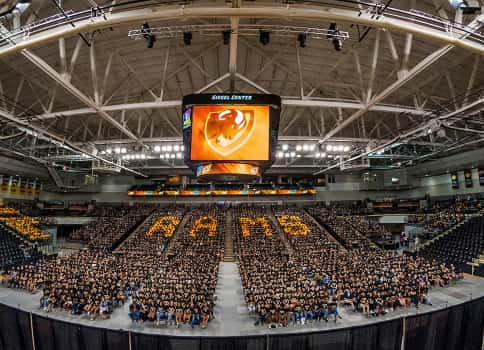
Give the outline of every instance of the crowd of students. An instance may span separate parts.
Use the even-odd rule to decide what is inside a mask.
[[[313,321],[337,320],[341,317],[337,307],[344,305],[366,314],[381,315],[397,307],[405,307],[423,302],[430,303],[428,292],[432,286],[443,286],[460,278],[453,267],[419,257],[398,254],[370,247],[367,235],[356,229],[357,221],[319,210],[308,211],[326,223],[345,248],[338,244],[307,211],[294,207],[275,206],[271,208],[246,205],[235,206],[229,209],[213,205],[194,208],[186,208],[173,206],[164,208],[138,207],[128,209],[123,215],[113,214],[107,224],[87,225],[79,236],[92,239],[88,249],[68,256],[46,258],[40,261],[21,265],[10,270],[7,283],[12,287],[24,288],[32,292],[42,289],[41,307],[45,310],[63,309],[74,314],[86,314],[92,319],[108,317],[115,308],[129,302],[129,318],[134,322],[153,322],[156,326],[162,322],[179,326],[185,325],[206,327],[214,316],[215,292],[219,265],[224,253],[224,237],[227,230],[234,232],[234,246],[248,310],[257,316],[257,323],[273,327],[304,324]],[[111,251],[112,243],[129,230],[128,225],[152,212],[150,215],[115,252]],[[227,221],[227,209],[233,219],[230,228]]]
[[[129,316],[133,322],[153,321],[157,325],[162,321],[179,326],[188,322],[192,327],[198,325],[204,328],[213,317],[214,295],[217,278],[219,262],[223,255],[223,229],[225,222],[224,211],[218,207],[212,206],[190,211],[188,220],[177,238],[163,230],[157,230],[148,235],[149,228],[160,218],[169,218],[178,225],[184,214],[184,209],[175,206],[156,210],[132,235],[119,252],[112,252],[108,249],[100,249],[98,244],[90,244],[90,248],[71,255],[46,258],[37,262],[17,266],[9,271],[7,282],[10,287],[25,289],[33,293],[40,289],[44,292],[39,305],[46,311],[62,309],[73,314],[86,314],[90,319],[107,318],[117,306],[123,305],[131,297],[129,308]],[[197,228],[197,223],[202,216],[208,216],[218,223],[216,235],[209,235],[202,222]],[[196,235],[189,235],[189,229],[195,227]],[[124,217],[117,217],[118,221],[124,221]],[[171,243],[169,251],[163,251]],[[96,235],[92,241],[99,242]]]
[[[153,211],[154,207],[149,205],[137,205],[130,207],[127,206],[113,207],[102,212],[107,216],[100,217],[94,221],[70,233],[70,240],[76,240],[87,241],[90,247],[102,249],[109,249],[127,233],[143,220]]]
[[[423,224],[423,239],[431,239],[455,225],[465,219],[465,213],[456,207],[452,206],[452,207],[440,210],[436,209],[435,213],[419,214],[415,215],[412,219],[413,223]]]
[[[327,320],[331,316],[335,321],[339,318],[338,305],[348,305],[353,311],[360,311],[366,314],[380,315],[399,307],[407,307],[412,304],[430,303],[429,289],[434,286],[443,286],[460,278],[453,267],[419,257],[413,257],[385,251],[353,243],[362,239],[359,235],[353,236],[348,228],[340,236],[348,242],[348,250],[344,250],[329,237],[327,233],[319,227],[305,211],[295,208],[274,207],[276,217],[285,216],[299,217],[300,222],[310,228],[310,233],[301,235],[286,235],[292,251],[290,255],[283,246],[281,237],[276,233],[269,237],[256,227],[250,236],[243,236],[238,229],[236,238],[237,255],[248,309],[258,315],[259,322],[275,326],[297,325],[316,320]],[[263,214],[245,207],[243,215],[255,217]]]
[[[142,273],[144,283],[133,290],[130,308],[130,317],[134,322],[154,321],[156,325],[163,321],[178,327],[184,324],[188,324],[192,326],[198,325],[204,328],[213,317],[214,296],[218,272],[218,266],[223,254],[223,230],[225,222],[224,211],[216,206],[209,206],[203,209],[190,210],[181,236],[177,237],[163,256],[157,258],[150,256],[143,258],[136,263],[136,273]],[[204,224],[197,224],[202,216],[208,216],[217,222],[217,233],[211,236]],[[135,261],[140,256],[147,256],[143,251],[138,255],[134,255]],[[139,242],[137,246],[147,247],[145,242]],[[195,235],[188,234],[194,227],[196,231]],[[136,245],[131,245],[130,250],[137,249]],[[155,246],[159,246],[161,241],[155,241]],[[157,261],[155,265],[151,261]],[[145,241],[150,239],[145,237]]]

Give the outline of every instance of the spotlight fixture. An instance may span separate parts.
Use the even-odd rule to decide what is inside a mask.
[[[306,47],[306,43],[307,37],[306,33],[300,33],[298,36],[297,41],[298,39],[299,45],[301,48],[305,48]]]
[[[190,32],[184,32],[183,34],[183,38],[184,44],[188,46],[191,45],[192,35],[192,33]]]
[[[230,41],[230,37],[231,33],[230,30],[227,30],[222,32],[223,42],[224,45],[229,45]]]
[[[341,51],[343,46],[343,43],[341,39],[341,34],[336,23],[335,24],[334,22],[330,24],[328,31],[327,38],[332,41],[335,50],[337,51]]]
[[[266,31],[260,31],[259,40],[261,44],[265,46],[265,45],[269,44],[270,40],[270,33]]]
[[[146,21],[144,24],[143,22],[142,29],[143,37],[144,37],[147,43],[147,48],[152,48],[154,45],[155,40],[156,42],[156,37],[152,34],[151,33],[151,29],[148,23]]]

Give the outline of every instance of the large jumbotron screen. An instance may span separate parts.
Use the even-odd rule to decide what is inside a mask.
[[[199,94],[185,96],[183,100],[182,115],[182,124],[185,148],[185,163],[200,175],[200,167],[208,164],[225,163],[224,167],[217,167],[218,170],[226,168],[228,174],[233,174],[246,169],[239,166],[228,166],[229,163],[250,164],[262,167],[269,167],[274,161],[274,154],[277,140],[280,112],[280,100],[279,96],[257,94],[253,95],[235,94]],[[252,169],[249,173],[261,173]]]
[[[198,161],[235,161],[254,160],[265,161],[269,160],[269,106],[249,105],[202,105],[193,107],[192,116],[191,160]]]

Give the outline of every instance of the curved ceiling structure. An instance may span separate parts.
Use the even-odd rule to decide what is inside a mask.
[[[41,162],[83,169],[92,158],[121,165],[125,171],[148,175],[157,169],[183,167],[179,159],[161,160],[153,150],[156,145],[181,142],[180,111],[181,98],[189,93],[214,92],[274,93],[281,96],[283,104],[279,134],[281,142],[295,147],[305,142],[324,146],[336,141],[350,146],[350,151],[337,159],[323,158],[310,152],[297,159],[279,159],[275,166],[285,169],[291,167],[325,171],[372,156],[374,166],[397,167],[414,164],[455,152],[482,147],[483,128],[484,54],[484,14],[464,14],[451,8],[444,0],[403,0],[372,3],[353,1],[300,1],[282,2],[256,1],[197,1],[189,2],[69,0],[61,1],[36,0],[24,13],[3,17],[0,30],[0,117],[3,124],[1,137],[19,134],[19,129],[27,131],[20,136],[0,141],[3,152],[14,151]],[[336,23],[341,32],[343,48],[338,52],[325,35],[331,23]],[[147,21],[156,40],[150,49],[138,29]],[[127,153],[147,154],[144,159],[130,160],[107,149],[126,148]],[[262,46],[257,35],[258,29],[270,32],[270,43]],[[192,32],[190,46],[183,42],[183,32]],[[303,46],[298,40],[298,32],[308,34]],[[224,43],[222,31],[230,31],[230,40]]]

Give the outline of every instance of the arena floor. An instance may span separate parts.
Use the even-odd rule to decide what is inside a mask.
[[[34,295],[22,290],[0,287],[0,302],[18,308],[45,316],[69,322],[92,326],[115,329],[129,330],[134,332],[151,333],[184,336],[235,336],[271,333],[291,333],[327,330],[362,325],[419,313],[423,313],[461,303],[477,297],[484,296],[484,279],[467,277],[455,285],[439,288],[434,288],[430,293],[433,306],[421,305],[418,310],[414,307],[403,309],[399,309],[384,316],[376,317],[367,317],[359,313],[354,313],[348,309],[339,309],[343,319],[336,321],[310,323],[300,327],[293,327],[273,329],[254,325],[255,317],[248,314],[243,298],[242,287],[238,273],[238,269],[235,263],[221,262],[216,294],[215,318],[204,331],[198,327],[192,329],[186,325],[179,328],[173,326],[163,325],[156,327],[151,323],[132,323],[128,316],[129,301],[123,308],[115,310],[110,319],[104,320],[91,320],[86,316],[74,316],[62,311],[55,311],[51,313],[46,313],[39,309],[40,292]]]

